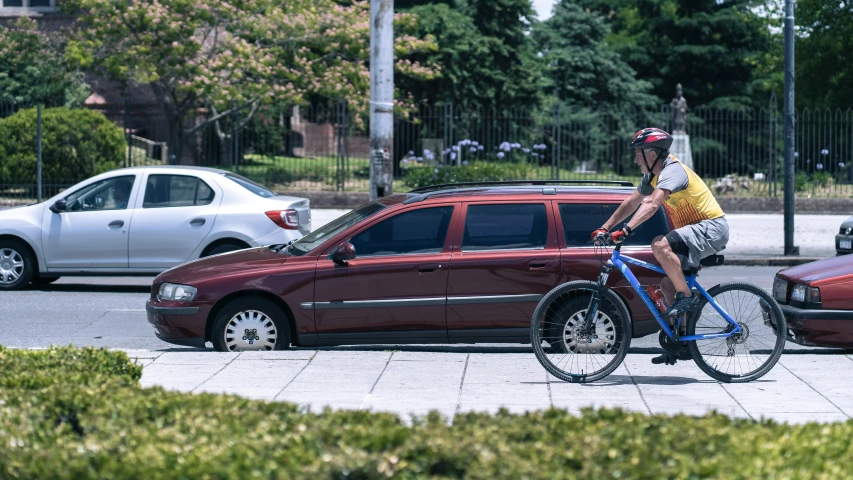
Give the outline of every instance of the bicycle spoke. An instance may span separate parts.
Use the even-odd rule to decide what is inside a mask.
[[[560,295],[548,295],[537,308],[538,316],[534,318],[533,329],[542,341],[539,345],[534,343],[534,350],[540,362],[554,375],[565,380],[576,381],[586,381],[604,376],[614,369],[621,361],[627,349],[623,336],[627,330],[626,326],[627,316],[619,313],[619,308],[607,298],[602,298],[594,318],[587,319],[587,311],[593,290],[588,290],[588,295],[578,291],[567,291]],[[584,330],[588,319],[591,323],[590,330]]]
[[[779,312],[774,313],[765,320],[765,309],[770,307],[772,299],[766,292],[748,284],[733,283],[720,286],[712,295],[714,301],[733,319],[737,322],[741,331],[726,337],[695,341],[696,363],[713,377],[727,381],[745,381],[760,377],[774,365],[778,359],[785,342],[784,332],[784,318],[779,319]],[[712,304],[706,302],[692,320],[692,333],[697,335],[733,332],[734,326],[715,310]]]

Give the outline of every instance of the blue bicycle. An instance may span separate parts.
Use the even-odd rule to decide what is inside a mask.
[[[706,291],[696,282],[696,270],[686,277],[689,287],[703,297],[698,309],[687,315],[686,335],[678,337],[682,318],[672,319],[672,323],[662,318],[651,299],[628,267],[627,262],[664,274],[663,268],[622,254],[620,244],[614,248],[608,262],[603,262],[598,281],[573,281],[554,288],[538,304],[531,321],[531,340],[536,357],[549,373],[563,380],[571,382],[590,382],[604,378],[619,366],[627,353],[632,336],[630,315],[624,301],[606,284],[611,271],[617,267],[659,322],[662,330],[660,337],[662,347],[686,345],[699,368],[716,380],[733,383],[748,382],[762,377],[778,362],[786,340],[787,326],[782,310],[772,296],[759,287],[748,283],[734,282],[720,284]]]

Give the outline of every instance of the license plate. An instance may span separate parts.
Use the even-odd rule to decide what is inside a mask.
[[[848,250],[852,248],[853,248],[853,240],[840,240],[839,243],[839,248]]]

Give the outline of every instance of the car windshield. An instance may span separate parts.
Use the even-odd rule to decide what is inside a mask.
[[[224,173],[222,176],[238,184],[253,193],[261,197],[266,198],[272,197],[276,195],[275,193],[260,185],[242,176],[231,173]]]
[[[297,256],[301,256],[306,254],[317,247],[325,241],[353,225],[373,215],[387,206],[374,202],[365,205],[344,215],[321,227],[298,240],[289,248],[289,253]]]

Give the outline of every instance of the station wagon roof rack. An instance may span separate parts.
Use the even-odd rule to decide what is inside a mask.
[[[528,185],[539,186],[562,185],[581,185],[586,184],[607,185],[627,187],[634,187],[633,183],[627,181],[605,180],[519,180],[515,181],[496,181],[468,182],[441,184],[417,188],[407,193],[421,193],[442,190],[448,190],[456,188],[473,187],[508,186],[519,186]]]
[[[523,186],[527,185],[540,186],[581,185],[587,184],[604,185],[627,187],[631,187],[635,186],[631,182],[623,181],[597,180],[522,180],[518,181],[502,181],[468,182],[435,185],[418,188],[407,193],[414,195],[403,202],[403,204],[409,204],[426,200],[431,196],[439,193],[450,192],[477,191],[494,186]],[[556,189],[550,188],[543,189],[543,194],[556,194]]]

